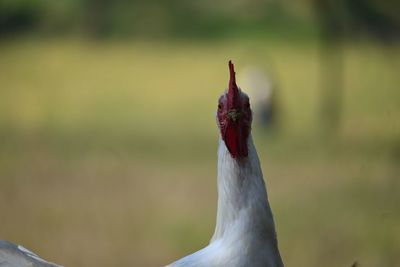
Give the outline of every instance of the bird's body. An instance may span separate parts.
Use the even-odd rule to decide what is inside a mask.
[[[208,246],[171,264],[169,267],[283,267],[283,265],[278,248],[274,222],[267,195],[259,160],[250,132],[251,114],[247,96],[239,90],[239,96],[243,100],[238,104],[229,104],[230,90],[220,98],[219,110],[217,115],[221,132],[218,153],[218,206],[216,226],[214,234]],[[243,121],[237,120],[232,124],[232,116],[226,121],[226,117],[232,110],[238,112]],[[230,74],[232,79],[233,66]]]
[[[44,260],[34,253],[19,245],[14,244],[8,241],[0,240],[0,267],[63,267],[61,266]]]

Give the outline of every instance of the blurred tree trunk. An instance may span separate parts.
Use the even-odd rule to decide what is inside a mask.
[[[314,0],[315,11],[319,22],[321,31],[320,34],[320,75],[321,101],[320,116],[323,134],[328,135],[334,135],[338,132],[340,125],[342,113],[343,91],[344,87],[344,67],[342,42],[344,30],[343,27],[343,18],[340,9],[340,1],[330,0]]]
[[[85,0],[85,9],[84,14],[85,28],[91,37],[98,38],[103,37],[109,33],[110,29],[110,10],[114,3],[110,0]]]

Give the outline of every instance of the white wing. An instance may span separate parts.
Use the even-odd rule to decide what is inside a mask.
[[[25,248],[21,246],[16,245],[7,241],[0,240],[0,267],[63,267],[61,266],[44,260],[34,253]]]

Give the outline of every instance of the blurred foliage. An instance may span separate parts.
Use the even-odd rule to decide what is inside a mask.
[[[21,0],[17,1],[10,1],[2,0],[0,3],[0,36],[3,35],[18,32],[24,31],[37,27],[40,17],[41,7],[36,3],[28,0],[26,1]]]
[[[114,36],[125,37],[206,37],[218,38],[235,35],[250,35],[297,34],[301,36],[312,34],[314,27],[319,25],[311,23],[315,18],[314,13],[322,14],[326,18],[332,18],[346,24],[346,28],[354,32],[367,29],[373,32],[384,32],[391,35],[399,35],[399,15],[394,11],[400,7],[397,1],[360,0],[353,1],[343,0],[339,1],[319,0],[284,1],[272,0],[265,1],[259,0],[244,1],[246,0],[196,1],[173,0],[169,1],[152,0],[148,1],[106,0],[60,0],[56,1],[48,0],[0,0],[0,36],[30,31],[34,31],[44,34],[68,34],[72,33],[92,36],[97,38]],[[321,4],[325,5],[331,10],[329,15],[321,13],[318,8]]]

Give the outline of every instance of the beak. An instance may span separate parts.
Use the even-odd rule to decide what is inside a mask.
[[[223,139],[227,147],[233,158],[247,157],[248,153],[247,140],[247,135],[248,130],[246,126],[241,119],[242,115],[240,103],[240,93],[238,88],[236,84],[235,76],[234,67],[231,61],[229,61],[230,78],[229,83],[229,87],[227,97],[228,103],[227,124],[225,130],[223,134]]]
[[[233,123],[235,123],[239,121],[242,115],[241,111],[240,111],[236,109],[230,109],[227,114],[228,119]]]

